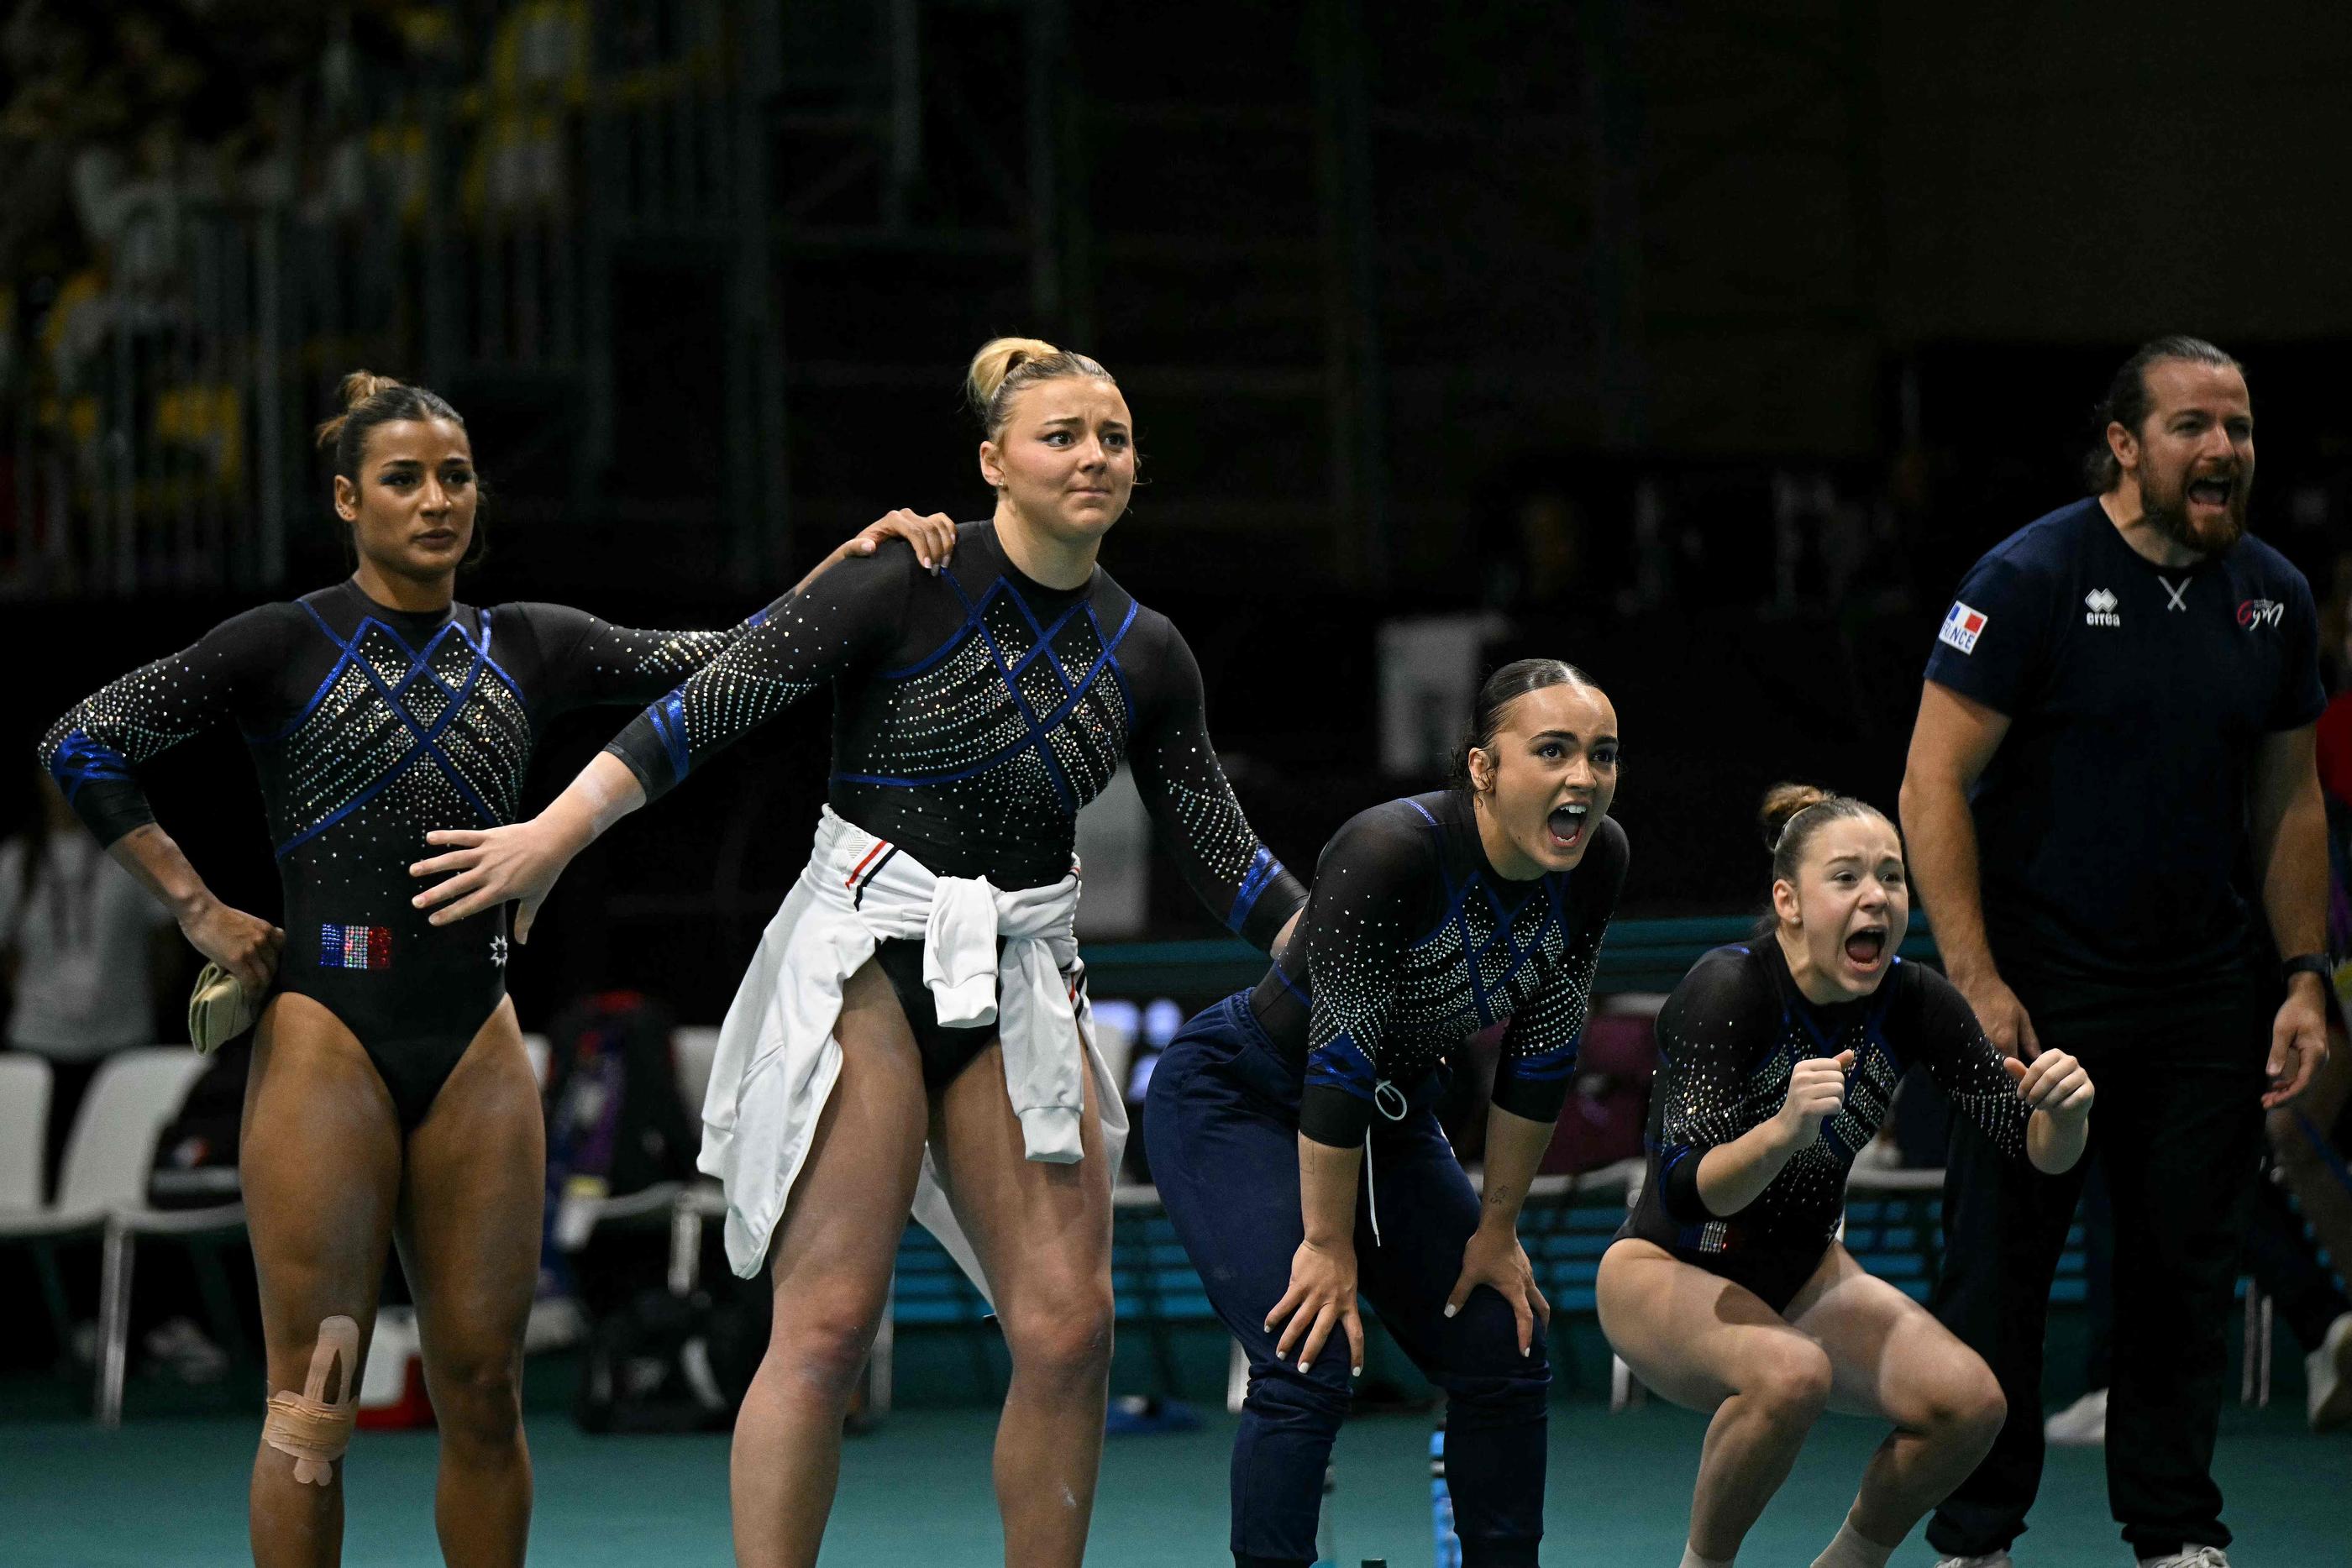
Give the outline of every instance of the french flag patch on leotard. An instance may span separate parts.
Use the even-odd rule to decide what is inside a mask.
[[[387,926],[328,924],[322,926],[320,962],[322,967],[365,970],[382,969],[389,967],[391,933]]]

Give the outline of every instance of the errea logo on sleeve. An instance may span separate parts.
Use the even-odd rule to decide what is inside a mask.
[[[1965,654],[1970,654],[1989,618],[1986,613],[1956,600],[1943,622],[1937,640]]]

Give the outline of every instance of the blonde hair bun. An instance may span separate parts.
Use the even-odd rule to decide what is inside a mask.
[[[966,392],[973,408],[984,420],[1009,373],[1021,363],[1057,358],[1063,351],[1054,344],[1035,338],[1009,336],[992,339],[974,354],[967,372]]]
[[[1005,426],[1014,397],[1029,385],[1066,377],[1087,377],[1112,382],[1113,379],[1097,361],[1083,354],[1034,338],[1001,336],[985,343],[971,360],[966,377],[966,393],[989,441],[997,440]]]

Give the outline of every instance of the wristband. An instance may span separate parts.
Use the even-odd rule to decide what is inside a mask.
[[[2307,953],[2286,958],[2281,965],[2282,980],[2290,981],[2298,974],[2312,974],[2325,980],[2333,974],[2334,965],[2326,954]]]

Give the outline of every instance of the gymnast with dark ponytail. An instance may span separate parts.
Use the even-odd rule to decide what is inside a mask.
[[[1812,1422],[1828,1407],[1895,1425],[1868,1467],[1855,1503],[1815,1568],[1882,1568],[1918,1520],[1971,1472],[2002,1425],[2004,1396],[1985,1363],[1898,1288],[1866,1273],[1838,1240],[1848,1171],[1885,1118],[1906,1067],[1921,1061],[1957,1106],[2007,1152],[2048,1173],[2070,1168],[2085,1148],[2093,1084],[2074,1058],[2048,1050],[2029,1064],[2006,1059],[1990,1044],[1965,1000],[1941,973],[1898,957],[1911,903],[1901,840],[1892,821],[1870,804],[1813,787],[1781,784],[1766,796],[1761,822],[1772,865],[1771,910],[1755,939],[1706,954],[1675,988],[1658,1018],[1659,1069],[1653,1087],[1648,1166],[1638,1205],[1603,1257],[1596,1281],[1600,1319],[1611,1343],[1643,1382],[1674,1402],[1714,1416],[1701,1459],[1683,1568],[1727,1565],[1790,1469]]]
[[[709,664],[759,619],[728,631],[635,631],[551,603],[472,606],[454,600],[457,569],[479,554],[481,489],[464,419],[437,393],[362,371],[343,380],[341,413],[319,430],[333,465],[332,503],[356,560],[352,576],[298,600],[258,606],[102,688],[59,718],[39,747],[43,761],[89,830],[174,916],[210,964],[190,1019],[199,1050],[256,1027],[239,1168],[260,1290],[270,1398],[250,1484],[250,1543],[260,1568],[340,1561],[344,1457],[388,1243],[397,1241],[415,1295],[442,1453],[436,1516],[446,1561],[488,1568],[522,1563],[532,1490],[519,1398],[523,1332],[537,1279],[544,1179],[543,1126],[537,1086],[503,983],[509,937],[503,907],[436,926],[415,904],[411,871],[436,827],[514,821],[536,737],[554,716],[583,704],[642,704]],[[155,820],[138,774],[164,749],[233,721],[254,758],[284,894],[278,924],[223,904]],[[871,551],[885,533],[936,540],[937,526],[902,516],[872,528],[827,560]]]
[[[1455,788],[1377,805],[1342,825],[1320,855],[1303,922],[1261,982],[1192,1019],[1155,1065],[1145,1113],[1152,1172],[1167,1210],[1216,1311],[1248,1354],[1250,1383],[1233,1456],[1231,1549],[1241,1568],[1304,1564],[1314,1559],[1323,1477],[1364,1355],[1359,1290],[1413,1362],[1447,1394],[1446,1464],[1465,1568],[1535,1564],[1543,1530],[1549,1372],[1544,1333],[1549,1312],[1517,1233],[1517,1220],[1571,1083],[1598,954],[1627,868],[1627,840],[1609,813],[1619,779],[1618,720],[1606,695],[1578,668],[1555,659],[1508,664],[1486,680],[1454,760]],[[1473,1034],[1502,1023],[1482,1186],[1475,1189],[1435,1119],[1452,1058]]]

